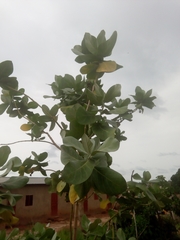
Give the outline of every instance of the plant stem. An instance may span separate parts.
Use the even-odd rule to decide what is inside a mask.
[[[60,150],[61,150],[61,147],[57,145],[51,136],[48,132],[43,131],[43,133],[47,135],[50,139],[51,140],[53,145]]]
[[[24,143],[29,142],[33,143],[35,142],[42,143],[46,143],[50,144],[54,146],[54,144],[52,142],[46,141],[34,140],[36,141],[28,140],[21,140],[17,141],[9,143],[4,143],[0,144],[0,146],[11,145],[19,143]]]
[[[77,231],[78,217],[78,209],[79,205],[78,201],[77,201],[74,206],[75,206],[74,218],[74,222],[73,235],[73,240],[76,240],[77,235]]]
[[[72,229],[73,231],[72,226],[73,218],[74,210],[74,206],[75,205],[71,204],[70,218],[69,226],[70,232],[70,240],[72,240],[73,235],[72,234]]]
[[[104,221],[103,227],[105,225],[109,222],[115,217],[119,214],[118,213],[117,211],[116,213],[105,222]]]
[[[136,216],[135,211],[133,208],[133,218],[135,226],[136,239],[138,239],[138,235],[137,226],[136,218],[135,214]]]

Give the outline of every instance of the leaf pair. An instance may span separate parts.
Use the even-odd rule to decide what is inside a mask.
[[[136,95],[131,95],[135,100],[135,102],[131,102],[136,105],[136,108],[143,112],[144,111],[143,107],[146,107],[152,109],[155,105],[153,101],[153,100],[157,98],[154,96],[151,97],[152,93],[152,89],[146,92],[138,86],[137,86],[135,90]]]
[[[18,82],[16,78],[14,77],[8,77],[12,74],[13,70],[13,65],[11,61],[7,60],[8,61],[5,61],[1,63],[0,64],[0,87],[1,87],[6,90],[17,90],[18,88]]]

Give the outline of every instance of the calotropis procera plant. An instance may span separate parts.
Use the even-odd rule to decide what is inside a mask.
[[[10,77],[13,71],[13,65],[11,61],[5,61],[0,64],[0,86],[2,89],[0,110],[0,114],[7,113],[11,117],[25,118],[26,122],[21,127],[22,130],[27,131],[32,141],[48,142],[61,151],[60,158],[64,168],[53,173],[45,180],[50,186],[51,191],[55,190],[60,193],[67,192],[72,203],[84,198],[91,188],[92,190],[110,195],[116,195],[120,194],[126,190],[126,181],[120,173],[111,169],[112,159],[110,153],[118,150],[121,141],[126,140],[124,133],[121,129],[121,123],[125,120],[132,121],[133,113],[137,110],[143,113],[144,107],[152,109],[155,105],[152,101],[156,98],[152,95],[152,89],[146,92],[139,87],[136,87],[134,96],[132,94],[133,101],[129,98],[121,99],[121,86],[119,83],[112,86],[106,91],[103,90],[103,85],[101,79],[105,73],[110,73],[123,67],[114,61],[104,59],[110,56],[116,42],[117,36],[116,30],[107,41],[103,29],[96,38],[89,33],[85,33],[84,37],[80,45],[76,45],[72,50],[77,56],[75,61],[83,65],[80,69],[81,75],[74,77],[68,74],[64,76],[55,76],[55,81],[50,85],[53,92],[53,96],[43,96],[46,98],[51,98],[55,99],[57,103],[51,108],[46,105],[40,105],[31,97],[26,94],[24,89],[18,87],[18,80],[14,77]],[[22,177],[26,172],[31,174],[35,171],[40,171],[43,175],[47,175],[44,168],[48,164],[44,161],[48,156],[46,152],[39,154],[39,155],[32,151],[33,159],[29,156],[23,163],[19,158],[11,160]],[[60,147],[56,141],[51,137],[50,132],[56,130],[55,125],[59,128],[63,144]],[[65,116],[67,121],[62,123],[58,112],[62,112]],[[6,168],[3,165],[6,161],[3,162],[1,170]]]

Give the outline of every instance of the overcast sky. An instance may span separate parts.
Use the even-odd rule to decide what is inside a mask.
[[[79,0],[28,0],[24,1],[0,0],[0,62],[7,60],[12,60],[14,65],[14,71],[13,75],[17,77],[21,87],[25,88],[27,93],[42,104],[53,105],[50,100],[43,99],[43,95],[51,95],[51,90],[48,84],[52,83],[55,75],[63,75],[67,73],[75,76],[79,74],[80,65],[74,61],[75,57],[71,50],[75,45],[80,44],[85,32],[96,36],[104,28],[108,39],[115,29],[118,33],[118,39],[112,55],[109,59],[114,60],[119,64],[123,65],[123,68],[102,78],[106,90],[112,85],[118,83],[122,84],[122,97],[125,98],[134,93],[135,87],[140,86],[145,90],[153,89],[153,94],[158,98],[155,102],[156,106],[153,110],[145,110],[144,114],[135,113],[133,122],[124,122],[121,127],[126,133],[128,140],[122,143],[120,149],[113,156],[113,168],[123,174],[128,181],[133,170],[141,175],[144,170],[149,170],[153,177],[164,175],[167,180],[180,168],[180,23],[180,1],[166,0],[161,1],[129,0],[93,0],[89,1]],[[23,158],[30,156],[32,150],[38,152],[49,151],[50,168],[55,169],[61,168],[59,157],[60,153],[54,148],[47,144],[34,144],[23,143],[11,146],[12,152],[11,157],[17,155]],[[5,114],[0,116],[0,143],[7,143],[28,138],[25,133],[19,130],[22,123],[27,121],[10,118]],[[58,143],[60,143],[59,133],[53,135]]]

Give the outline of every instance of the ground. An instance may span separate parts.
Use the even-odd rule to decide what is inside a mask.
[[[65,215],[64,216],[58,217],[56,217],[50,218],[43,222],[40,223],[42,223],[46,226],[52,228],[56,231],[58,231],[65,228],[69,228],[69,216]],[[102,222],[106,222],[109,218],[108,214],[106,213],[103,213],[94,215],[87,214],[87,216],[90,220],[92,222],[96,219],[98,218],[102,220]],[[28,224],[30,225],[17,225],[13,227],[15,227],[19,228],[21,230],[31,229],[32,225]],[[7,228],[7,232],[9,232],[13,229]]]
[[[66,216],[62,217],[59,217],[55,219],[53,219],[48,222],[45,223],[49,225],[48,226],[52,228],[57,231],[58,231],[64,228],[68,228],[69,226],[69,218]],[[87,215],[87,216],[90,220],[92,222],[96,219],[98,218],[102,220],[104,222],[108,220],[109,218],[110,217],[106,214],[95,214],[97,215],[92,216],[94,215]]]

